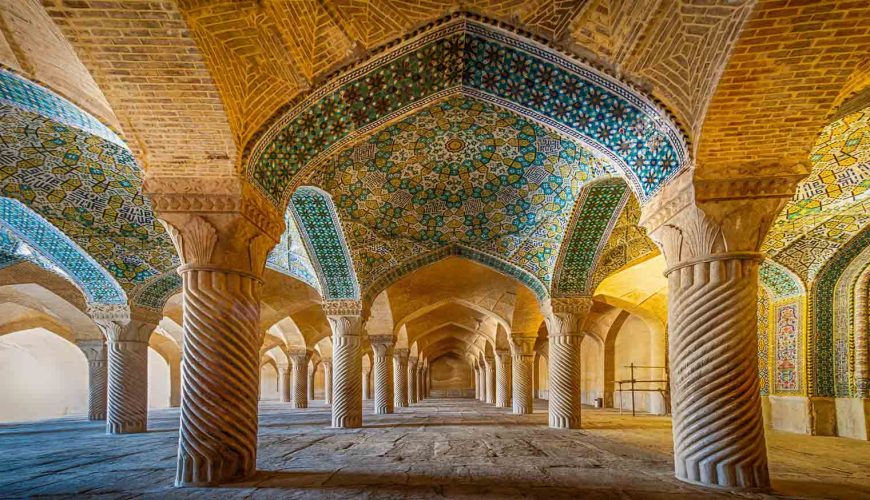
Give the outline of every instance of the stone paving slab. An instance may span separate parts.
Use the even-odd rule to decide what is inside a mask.
[[[584,430],[548,430],[545,401],[538,401],[533,415],[512,416],[509,410],[469,400],[428,400],[390,415],[372,416],[370,402],[365,405],[364,429],[331,429],[329,408],[319,403],[308,409],[292,409],[285,403],[262,402],[257,476],[248,481],[212,489],[173,487],[177,443],[178,409],[151,411],[148,434],[106,436],[103,425],[74,417],[30,423],[0,425],[0,498],[40,497],[139,498],[339,498],[621,498],[630,499],[685,498],[759,498],[786,497],[870,499],[870,443],[844,439],[803,436],[774,432],[768,434],[774,494],[732,493],[695,487],[673,478],[670,420],[665,417],[619,415],[611,410],[584,410]]]

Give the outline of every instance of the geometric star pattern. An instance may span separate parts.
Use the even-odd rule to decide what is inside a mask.
[[[609,159],[626,179],[641,200],[647,199],[684,164],[685,148],[681,132],[652,102],[629,87],[565,56],[478,20],[460,17],[433,26],[324,84],[303,101],[289,108],[258,140],[249,156],[247,175],[276,204],[285,203],[293,187],[301,182],[296,176],[325,162],[339,149],[414,110],[451,96],[472,97],[510,110],[531,121],[547,125]]]

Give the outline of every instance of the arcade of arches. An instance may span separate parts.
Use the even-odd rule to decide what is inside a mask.
[[[458,1],[338,0],[1,0],[0,5],[0,416],[0,496],[185,494],[189,488],[228,487],[309,495],[692,496],[772,493],[870,498],[870,34],[870,3],[841,0]]]

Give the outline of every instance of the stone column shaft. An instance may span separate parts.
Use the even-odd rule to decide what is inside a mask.
[[[338,428],[356,428],[362,426],[362,370],[361,349],[362,307],[359,302],[348,301],[325,302],[324,308],[332,330],[333,354],[332,393],[332,426]]]
[[[513,402],[513,414],[531,414],[533,410],[533,398],[532,385],[535,337],[529,336],[513,335],[511,340],[512,360]]]
[[[324,392],[324,403],[328,405],[332,404],[332,358],[327,358],[322,361],[323,370]]]
[[[315,397],[314,376],[316,371],[313,367],[309,366],[307,370],[308,377],[307,378],[308,381],[307,388],[308,401],[313,401]]]
[[[309,380],[308,373],[308,365],[311,353],[306,350],[301,352],[291,352],[289,356],[292,363],[291,370],[292,368],[292,407],[302,409],[308,407]]]
[[[107,392],[108,370],[107,350],[104,339],[96,339],[94,340],[85,340],[77,342],[78,347],[82,350],[88,360],[89,368],[89,394],[88,419],[92,421],[99,421],[106,420],[107,402]]]
[[[369,398],[369,386],[370,372],[366,372],[364,371],[362,375],[362,380],[361,378],[362,386],[362,400],[366,402]]]
[[[394,350],[394,406],[398,408],[409,406],[408,393],[408,360],[409,350],[406,348],[399,348]]]
[[[495,359],[496,383],[496,406],[506,408],[511,406],[512,392],[511,367],[511,357],[509,349],[497,349]]]
[[[292,399],[292,367],[281,367],[278,374],[279,390],[279,394],[281,402],[290,402]]]
[[[591,299],[587,297],[566,299],[553,299],[544,305],[549,336],[548,376],[549,426],[555,428],[572,429],[581,428],[581,406],[580,395],[581,383],[580,348],[583,336],[582,326],[592,305]]]
[[[496,386],[495,361],[494,356],[489,358],[485,358],[485,386],[486,390],[485,397],[486,397],[485,402],[491,404],[495,404],[496,400],[495,390]]]
[[[374,382],[374,414],[390,414],[394,412],[393,364],[394,338],[390,335],[380,335],[378,336],[370,336],[370,340],[374,354],[373,360]]]
[[[417,389],[418,357],[409,357],[408,364],[408,375],[407,379],[408,389],[408,403],[413,404],[418,402]]]

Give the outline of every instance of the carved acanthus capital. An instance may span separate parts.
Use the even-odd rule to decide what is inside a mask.
[[[402,363],[407,363],[410,352],[409,348],[396,348],[394,352],[395,356],[395,359]]]
[[[89,304],[88,309],[88,315],[96,322],[115,322],[121,324],[125,324],[130,321],[131,312],[129,307],[124,305]]]
[[[497,358],[503,361],[509,360],[511,356],[511,349],[495,349],[495,354]]]
[[[183,262],[182,271],[186,268],[209,267],[246,273],[260,277],[263,272],[268,253],[280,239],[284,226],[283,214],[269,201],[246,181],[236,178],[175,178],[160,177],[146,179],[143,190],[150,195],[157,216],[165,226]]]
[[[546,301],[542,306],[548,331],[550,337],[562,335],[583,335],[582,328],[583,324],[591,309],[593,301],[590,297],[571,297],[569,298],[553,298]]]
[[[511,335],[510,339],[511,339],[510,345],[514,355],[523,356],[530,356],[534,354],[534,349],[537,337],[524,335]]]
[[[408,359],[408,364],[411,369],[417,368],[416,367],[418,363],[419,359],[419,358],[415,356],[409,356]]]
[[[373,336],[369,335],[369,340],[373,350],[377,356],[383,357],[384,356],[392,356],[395,343],[395,337],[391,335],[377,335]]]
[[[670,182],[651,200],[643,207],[640,223],[663,252],[669,268],[711,256],[744,253],[749,258],[760,258],[757,253],[771,224],[794,194],[798,184],[809,172],[804,165],[796,165],[791,168],[760,167],[752,170],[737,169],[721,172],[714,178],[697,177],[692,170],[684,172]]]
[[[313,351],[309,351],[303,347],[292,347],[288,349],[287,354],[288,358],[295,364],[300,363],[307,364],[311,357]]]
[[[88,360],[92,362],[99,361],[107,361],[107,351],[104,339],[85,339],[83,340],[77,340],[76,344],[84,354]]]
[[[341,300],[337,301],[327,301],[322,304],[323,309],[328,321],[335,336],[357,336],[361,335],[362,325],[364,321],[363,314],[364,310],[361,302],[353,300]]]

